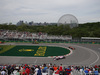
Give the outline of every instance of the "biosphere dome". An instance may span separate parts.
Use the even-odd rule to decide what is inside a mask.
[[[69,25],[70,27],[71,28],[79,26],[78,25],[78,21],[76,17],[70,14],[66,14],[62,16],[61,16],[59,20],[58,21],[58,25],[57,23],[58,27],[60,25]]]

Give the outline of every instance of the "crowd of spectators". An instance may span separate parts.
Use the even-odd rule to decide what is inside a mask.
[[[18,39],[33,39],[31,38],[36,39],[52,39],[50,40],[54,39],[65,40],[71,40],[73,38],[70,36],[64,36],[60,35],[62,36],[51,35],[47,35],[47,33],[43,33],[41,32],[37,33],[23,32],[19,32],[15,30],[16,31],[12,30],[14,31],[8,30],[0,30],[0,38],[5,38]]]
[[[73,66],[75,65],[69,66],[63,66],[61,63],[58,67],[55,63],[54,65],[50,64],[36,65],[34,65],[30,64],[32,65],[24,64],[25,65],[21,64],[21,65],[14,64],[12,65],[0,65],[0,74],[3,75],[75,75],[74,73],[76,73],[73,71],[79,72],[77,75],[99,75],[100,73],[100,64],[98,67],[97,65],[93,66]]]
[[[0,30],[0,36],[4,38],[21,38],[26,37],[27,38],[28,37],[29,38],[37,36],[37,34],[33,33],[35,34],[28,32],[20,32],[16,31],[4,30]]]

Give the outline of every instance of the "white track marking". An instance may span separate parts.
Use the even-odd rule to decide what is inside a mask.
[[[96,53],[97,59],[95,61],[90,64],[91,65],[95,64],[99,59],[100,58],[98,54],[94,51],[91,49],[85,47],[74,45],[72,46],[75,46],[85,49],[94,53],[95,55]]]
[[[37,59],[36,59],[34,63],[37,63]]]

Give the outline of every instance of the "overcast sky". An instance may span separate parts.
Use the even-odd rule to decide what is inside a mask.
[[[9,23],[11,22],[15,24],[20,20],[23,20],[28,22],[32,21],[37,22],[53,22],[57,23],[58,20],[62,15],[67,14],[71,14],[75,16],[76,16],[76,19],[77,17],[79,23],[93,22],[97,22],[98,20],[100,23],[100,0],[0,0],[0,23]]]

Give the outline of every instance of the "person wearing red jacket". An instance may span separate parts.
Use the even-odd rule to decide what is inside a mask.
[[[25,70],[27,75],[31,74],[30,73],[30,69],[28,68],[30,67],[26,68],[26,70]]]
[[[62,63],[59,68],[59,71],[63,71]]]
[[[59,75],[62,75],[63,74],[63,70],[62,63],[59,68]]]

